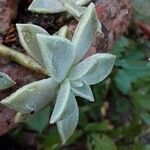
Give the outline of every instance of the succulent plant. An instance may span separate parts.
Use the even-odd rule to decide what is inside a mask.
[[[42,28],[36,25],[26,24],[18,24],[17,27],[21,44],[28,53],[31,56],[43,66],[47,69],[48,74],[49,78],[34,82],[24,86],[8,97],[1,101],[1,103],[13,109],[20,114],[29,115],[38,112],[47,106],[56,99],[55,105],[50,119],[50,123],[57,123],[58,130],[60,134],[63,144],[69,138],[75,129],[78,123],[79,114],[79,110],[77,102],[75,97],[79,96],[92,102],[94,101],[94,97],[91,90],[90,85],[98,83],[105,79],[110,73],[114,65],[116,56],[108,53],[99,53],[91,56],[83,60],[83,58],[87,52],[90,47],[93,38],[96,32],[101,32],[101,28],[100,23],[97,17],[94,4],[92,2],[86,9],[79,22],[71,41],[64,37],[67,30],[66,26],[59,32],[62,36],[56,35],[50,35]]]
[[[83,13],[85,9],[86,8],[82,5],[85,5],[91,1],[92,0],[41,0],[43,1],[39,0],[34,0],[31,4],[28,9],[29,10],[33,12],[44,13],[58,13],[62,12],[67,11],[76,18],[79,18]]]
[[[15,81],[12,80],[11,77],[10,78],[7,74],[0,72],[0,91],[7,89],[15,85],[16,84]]]

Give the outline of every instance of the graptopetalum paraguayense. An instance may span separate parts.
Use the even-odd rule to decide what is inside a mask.
[[[1,103],[14,110],[20,114],[28,117],[32,113],[38,112],[49,105],[55,98],[56,100],[55,106],[50,119],[50,123],[56,123],[63,143],[69,138],[75,129],[78,123],[79,113],[78,106],[75,97],[79,96],[90,101],[94,101],[94,99],[90,86],[91,85],[98,83],[105,79],[110,73],[114,65],[116,57],[114,55],[107,53],[99,53],[82,60],[89,48],[91,44],[93,38],[96,32],[101,32],[101,25],[97,17],[94,4],[92,2],[86,9],[79,22],[71,41],[61,35],[65,35],[63,31],[59,32],[61,36],[57,35],[50,35],[42,28],[38,26],[29,24],[18,24],[17,28],[19,35],[20,41],[25,50],[37,61],[43,66],[47,69],[48,74],[49,78],[34,82],[24,86],[8,97],[1,101]]]

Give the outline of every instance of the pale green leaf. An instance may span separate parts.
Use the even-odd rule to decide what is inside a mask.
[[[104,135],[103,134],[101,138],[101,135],[95,134],[93,134],[89,136],[88,139],[87,146],[88,150],[113,150],[117,150],[117,148],[113,140],[108,137],[109,136]],[[94,146],[94,149],[93,148]]]
[[[84,12],[85,11],[85,7],[75,5],[74,3],[70,2],[66,3],[64,3],[64,6],[67,11],[73,16],[77,19],[79,19]]]
[[[38,34],[37,36],[39,44],[42,54],[45,65],[50,75],[58,82],[60,82],[65,79],[65,78],[69,71],[73,63],[74,59],[74,47],[72,43],[68,40],[62,37],[58,36],[52,36],[42,35]]]
[[[89,57],[83,61],[78,64],[74,67],[72,69],[70,72],[69,77],[70,80],[80,80],[85,82],[90,85],[98,83],[105,79],[110,73],[114,65],[116,57],[114,55],[107,53],[98,53],[100,54],[96,54],[90,57]]]
[[[61,27],[58,32],[58,35],[65,38],[67,37],[68,29],[67,25],[66,25],[62,27]]]
[[[75,62],[73,63],[78,63],[84,56],[90,47],[92,41],[96,32],[99,27],[100,23],[98,19],[97,20],[97,16],[94,4],[92,2],[85,11],[85,12],[81,18],[73,36],[72,41],[76,47],[75,50],[76,57],[75,58]]]
[[[102,81],[103,80],[110,74],[115,63],[116,56],[113,55],[108,53],[102,53],[104,54],[99,54],[99,57],[97,65],[96,65],[89,71],[88,72],[88,73],[84,75],[81,79],[83,81],[90,85],[96,84]]]
[[[70,93],[70,99],[67,104],[66,110],[64,116],[64,117],[61,121],[57,122],[57,127],[62,140],[63,145],[73,133],[78,123],[79,115],[79,111],[77,103],[75,98],[73,94]]]
[[[16,84],[15,81],[12,80],[7,74],[0,72],[0,91],[4,90],[13,86]]]
[[[20,42],[23,47],[28,53],[30,55],[41,64],[43,65],[43,61],[40,49],[37,41],[37,37],[36,34],[40,34],[49,35],[47,31],[39,26],[30,24],[18,24],[16,25],[20,41]]]
[[[76,87],[75,86],[71,86],[72,91],[74,92],[76,96],[79,96],[83,98],[93,102],[94,101],[94,97],[91,89],[89,85],[83,82],[82,86]]]
[[[61,83],[60,88],[58,92],[58,94],[55,105],[53,112],[50,119],[50,123],[54,123],[62,119],[62,115],[63,116],[65,111],[66,111],[67,104],[70,99],[70,96],[69,98],[71,90],[70,83],[68,79],[65,80]]]
[[[47,13],[51,13],[49,14],[53,13],[57,13],[65,11],[63,4],[60,0],[33,0],[33,1],[29,7],[28,10],[33,12],[44,13],[44,14]]]
[[[96,54],[94,55],[90,57],[89,57],[78,64],[72,68],[68,76],[70,80],[71,80],[75,81],[79,79],[88,73],[98,62],[99,56],[101,54]]]
[[[93,0],[76,0],[75,4],[78,5],[80,5],[81,6],[86,4],[92,1]]]
[[[24,86],[12,94],[8,97],[2,100],[1,103],[14,110],[17,112],[19,112],[25,114],[33,113],[39,111],[49,104],[56,96],[57,90],[58,92],[58,83],[53,80],[50,78],[46,79],[45,79],[38,81],[36,81]]]

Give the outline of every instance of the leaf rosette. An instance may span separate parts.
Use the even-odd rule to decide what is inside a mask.
[[[79,96],[92,102],[94,101],[94,97],[91,90],[90,85],[96,84],[100,82],[106,78],[110,73],[114,65],[116,57],[114,55],[107,53],[101,53],[93,55],[83,60],[83,58],[87,52],[90,47],[95,34],[97,31],[101,32],[101,25],[97,17],[95,7],[92,2],[86,9],[79,22],[79,23],[71,40],[68,39],[59,35],[50,35],[42,28],[38,26],[29,24],[18,24],[17,27],[21,44],[31,57],[32,57],[36,60],[47,69],[48,74],[49,78],[34,82],[24,86],[8,97],[0,102],[9,107],[22,114],[27,115],[34,112],[35,113],[41,110],[46,107],[54,100],[56,100],[53,112],[50,119],[50,123],[57,123],[58,130],[62,139],[63,144],[69,138],[75,129],[78,123],[79,113],[78,105],[75,97]],[[65,26],[59,33],[64,36],[67,31]]]

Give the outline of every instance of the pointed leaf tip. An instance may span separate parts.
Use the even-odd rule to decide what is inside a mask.
[[[33,113],[39,111],[46,106],[55,98],[58,88],[58,83],[57,83],[53,80],[50,78],[46,79],[45,79],[38,81],[36,81],[24,86],[23,87],[19,89],[8,97],[2,100],[1,103],[14,110],[23,114],[28,114]]]
[[[84,56],[87,52],[90,47],[95,34],[100,27],[100,23],[97,17],[96,10],[95,11],[95,6],[92,2],[86,9],[80,20],[76,29],[74,35],[72,39],[73,44],[74,42],[75,48],[75,55],[76,53],[74,64],[77,64]]]
[[[105,79],[110,73],[113,67],[115,62],[116,56],[113,55],[108,53],[98,53],[100,54],[91,55],[93,56],[89,57],[78,64],[72,68],[69,74],[69,79],[72,81],[76,80],[80,80],[85,82],[89,85],[98,83]]]
[[[7,74],[0,72],[0,91],[3,90],[4,90],[13,86],[16,84],[15,81],[10,78]]]
[[[78,96],[79,96],[91,102],[94,102],[94,97],[91,89],[89,85],[83,82],[81,82],[82,84],[82,86],[73,86],[76,84],[70,84],[72,85],[71,88],[75,95]],[[74,82],[76,81],[71,81]]]
[[[40,34],[49,35],[49,33],[44,29],[39,26],[31,24],[16,24],[17,29],[19,37],[20,42],[22,46],[27,52],[27,53],[40,63],[42,65],[43,65],[43,61],[41,53],[37,40],[36,34]]]
[[[70,95],[70,99],[67,104],[66,110],[64,116],[65,117],[61,120],[57,122],[57,126],[61,139],[63,144],[65,144],[65,143],[73,133],[76,127],[77,127],[79,116],[79,109],[75,98],[73,94],[71,92]]]
[[[61,83],[60,88],[58,92],[58,95],[56,101],[55,106],[50,119],[50,123],[52,124],[62,119],[65,111],[66,111],[67,104],[70,99],[70,91],[71,93],[70,89],[71,91],[70,83],[68,79],[65,80]]]
[[[46,67],[49,72],[50,75],[59,83],[63,81],[67,75],[73,63],[75,55],[74,49],[74,45],[67,39],[59,36],[53,35],[54,36],[40,35],[38,33],[37,37],[38,41],[42,54],[44,62]]]
[[[64,7],[62,2],[58,0],[33,0],[33,1],[29,7],[28,10],[34,12],[41,13],[45,13],[43,14],[47,13],[51,13],[49,14],[54,13],[59,13],[65,11]]]

